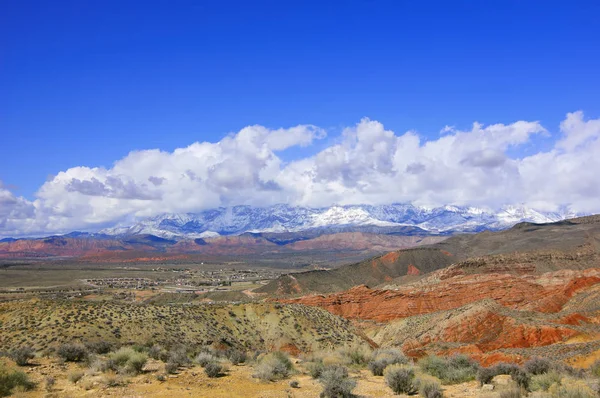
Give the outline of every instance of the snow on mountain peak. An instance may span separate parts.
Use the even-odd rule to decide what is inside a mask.
[[[554,222],[563,219],[581,215],[562,208],[560,212],[543,212],[520,205],[505,206],[496,212],[476,207],[462,207],[451,205],[434,208],[421,207],[410,204],[374,205],[336,205],[324,208],[313,208],[285,205],[276,205],[269,207],[238,206],[208,210],[193,214],[165,214],[140,221],[130,226],[120,226],[100,231],[109,235],[148,234],[169,238],[185,237],[190,238],[241,234],[247,232],[294,232],[312,229],[344,227],[387,227],[414,226],[431,233],[462,232],[472,232],[503,229],[523,221],[538,223]]]

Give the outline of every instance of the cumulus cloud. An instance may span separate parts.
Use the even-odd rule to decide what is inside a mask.
[[[271,130],[261,126],[248,126],[216,143],[197,142],[169,153],[158,149],[133,151],[109,168],[81,166],[62,171],[41,186],[32,202],[15,195],[0,184],[0,235],[23,235],[97,228],[123,221],[169,212],[192,212],[225,205],[247,204],[259,206],[281,203],[309,206],[327,206],[332,204],[413,202],[422,205],[476,205],[494,208],[507,204],[522,203],[541,210],[553,210],[560,206],[569,206],[576,211],[599,212],[600,206],[596,199],[600,193],[600,158],[600,119],[586,120],[582,112],[568,113],[559,127],[559,133],[552,135],[539,122],[517,121],[511,124],[482,125],[475,122],[468,131],[445,126],[437,139],[424,140],[414,131],[398,133],[388,130],[379,122],[365,118],[354,126],[345,129],[334,144],[313,155],[285,163],[278,153],[291,147],[308,146],[327,135],[324,130],[309,124],[285,129]],[[555,142],[552,149],[521,158],[510,156],[540,133]]]

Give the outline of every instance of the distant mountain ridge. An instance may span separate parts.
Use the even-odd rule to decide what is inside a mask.
[[[523,206],[506,206],[495,212],[475,207],[444,206],[435,208],[429,208],[397,203],[389,205],[352,205],[315,208],[285,205],[281,204],[268,207],[234,206],[208,210],[197,213],[165,214],[142,220],[131,225],[124,225],[105,229],[99,232],[108,235],[128,235],[149,234],[166,238],[197,238],[214,237],[220,235],[239,235],[245,233],[278,233],[320,230],[324,233],[349,232],[394,233],[394,229],[400,229],[407,233],[406,227],[411,227],[407,234],[448,234],[456,232],[478,232],[486,230],[502,230],[521,222],[548,223],[584,215],[575,213],[565,209],[557,212],[543,212]]]

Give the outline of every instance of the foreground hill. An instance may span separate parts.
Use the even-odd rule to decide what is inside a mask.
[[[600,259],[600,216],[589,216],[555,223],[543,224],[520,223],[508,230],[497,232],[486,231],[478,234],[466,234],[454,236],[435,244],[412,249],[401,250],[355,264],[344,266],[332,271],[313,271],[283,276],[262,288],[261,292],[281,295],[335,292],[363,284],[372,287],[382,284],[402,284],[419,278],[424,274],[444,268],[455,263],[461,263],[460,268],[467,273],[483,273],[490,267],[497,271],[502,268],[503,272],[522,273],[537,273],[565,269],[582,269],[597,266]]]
[[[349,322],[322,309],[308,306],[269,304],[244,304],[227,306],[205,305],[176,306],[147,304],[143,305],[105,302],[46,300],[0,302],[0,351],[7,351],[15,347],[27,345],[39,350],[74,341],[104,341],[121,344],[140,344],[155,343],[167,346],[183,344],[191,347],[215,343],[247,350],[276,349],[283,347],[291,350],[314,351],[332,348],[342,343],[363,344],[363,340]]]

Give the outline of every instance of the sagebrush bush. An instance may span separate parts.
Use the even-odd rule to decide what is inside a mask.
[[[402,352],[396,349],[391,348],[387,349],[379,349],[374,351],[372,355],[372,360],[368,364],[368,368],[374,376],[383,376],[384,371],[387,366],[394,364],[408,364],[409,360]]]
[[[596,377],[600,377],[600,360],[596,361],[591,365],[589,369],[592,374]]]
[[[527,389],[529,388],[530,378],[529,374],[519,366],[514,364],[500,363],[492,367],[482,368],[477,372],[477,380],[482,384],[489,384],[495,376],[504,374],[505,375],[510,375],[520,388]]]
[[[132,348],[128,347],[123,347],[116,352],[109,355],[109,359],[113,361],[117,368],[120,373],[134,374],[139,374],[142,370],[147,361],[148,357],[145,353],[136,351]]]
[[[159,360],[164,362],[168,361],[168,352],[163,348],[159,345],[153,345],[148,351],[148,356],[155,360]]]
[[[584,380],[579,380],[566,378],[562,380],[561,384],[554,384],[548,389],[553,398],[597,398],[598,396],[597,392],[592,389]]]
[[[35,352],[33,348],[29,347],[20,347],[9,351],[8,355],[17,365],[21,366],[25,366],[30,362],[28,361],[35,357]]]
[[[384,378],[386,383],[392,390],[395,394],[406,394],[410,395],[416,393],[417,391],[414,381],[415,376],[414,374],[414,370],[405,366],[399,365],[389,365],[384,372]]]
[[[293,366],[287,354],[280,352],[273,352],[264,356],[257,367],[254,376],[263,381],[273,381],[287,378],[290,374],[293,368]]]
[[[375,360],[380,359],[386,360],[390,364],[407,364],[411,361],[403,354],[401,350],[394,348],[385,348],[383,349],[379,349],[375,350],[372,354],[372,358]]]
[[[223,370],[224,370],[222,365],[215,361],[212,361],[205,365],[204,370],[205,374],[210,378],[214,378],[218,377],[223,374]]]
[[[203,367],[205,367],[208,363],[216,361],[217,359],[215,356],[209,353],[205,352],[201,352],[196,356],[195,361],[198,364]]]
[[[233,365],[238,365],[246,362],[247,360],[247,356],[246,352],[234,349],[230,349],[225,352],[225,355]]]
[[[88,352],[87,348],[84,345],[75,343],[67,343],[63,344],[58,348],[57,353],[59,357],[68,362],[80,362],[86,359]]]
[[[501,391],[499,395],[500,398],[521,398],[522,396],[521,389],[517,388],[513,388],[503,391]]]
[[[348,372],[345,367],[337,365],[333,365],[325,368],[322,372],[319,380],[323,387],[323,392],[319,395],[323,398],[347,398],[352,397],[352,392],[356,385],[356,381],[348,377]]]
[[[29,380],[28,376],[25,373],[18,370],[9,369],[4,363],[0,361],[0,397],[8,396],[12,394],[14,389],[20,388],[26,391],[31,390],[35,387],[35,384]]]
[[[174,374],[178,372],[179,366],[177,363],[171,362],[167,362],[165,365],[165,371],[169,374]]]
[[[437,380],[424,377],[420,377],[415,379],[414,384],[415,387],[418,391],[420,395],[426,398],[443,398],[443,391],[438,381]]]
[[[188,356],[187,351],[185,347],[178,347],[171,350],[168,355],[167,362],[175,363],[179,366],[185,367],[186,366],[190,366],[192,362]]]
[[[371,358],[371,352],[367,348],[363,347],[353,347],[343,350],[343,354],[348,358],[350,365],[363,366],[367,364]]]
[[[531,377],[530,388],[533,391],[548,391],[550,387],[554,384],[560,384],[561,379],[561,375],[555,371],[550,371],[543,374],[535,375]]]
[[[74,384],[76,383],[83,378],[84,374],[84,372],[79,370],[75,370],[75,371],[69,373],[68,376],[68,380]]]
[[[445,358],[434,356],[425,357],[419,361],[419,365],[424,372],[440,379],[445,384],[456,384],[461,383],[475,379],[480,368],[479,364],[472,359],[464,355],[456,355],[451,357]]]
[[[543,358],[535,357],[527,361],[524,365],[524,370],[532,375],[540,375],[549,372],[553,364],[548,360]]]
[[[310,376],[314,379],[318,379],[321,375],[325,367],[322,362],[308,362],[310,363],[306,363],[305,367],[307,370]]]
[[[85,346],[90,352],[101,355],[106,354],[113,350],[113,344],[110,343],[106,341],[97,341],[93,342],[86,342]]]
[[[386,360],[380,359],[379,359],[369,362],[368,367],[368,368],[372,373],[375,376],[383,376],[384,371],[387,366],[390,365]]]

